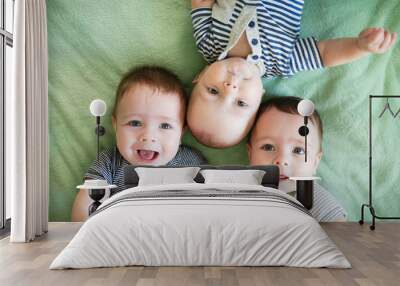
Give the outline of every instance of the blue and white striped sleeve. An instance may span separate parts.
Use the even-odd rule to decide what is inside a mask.
[[[200,151],[190,146],[184,145],[182,144],[179,148],[177,153],[176,155],[171,161],[167,163],[167,166],[196,166],[208,164],[207,160]]]
[[[347,221],[347,212],[329,192],[320,185],[315,183],[314,186],[314,194],[313,207],[310,211],[312,215],[317,221],[322,222],[338,222]]]
[[[211,63],[216,61],[219,55],[216,50],[216,46],[214,43],[214,36],[212,32],[213,23],[212,14],[212,8],[196,8],[191,11],[191,15],[193,28],[194,36],[198,50],[203,55],[207,62]]]
[[[290,57],[289,68],[292,74],[303,71],[320,69],[324,67],[321,56],[318,49],[316,40],[312,36],[307,38],[300,38],[295,42],[293,52]]]
[[[112,175],[113,173],[112,168],[113,152],[111,148],[108,148],[99,153],[99,160],[95,159],[90,166],[85,175],[85,178],[96,179],[101,179],[106,180],[108,184],[113,184],[113,180]]]

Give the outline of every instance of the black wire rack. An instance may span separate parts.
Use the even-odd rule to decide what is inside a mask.
[[[370,230],[375,230],[375,220],[378,219],[384,220],[389,219],[400,219],[400,217],[388,217],[378,216],[373,206],[372,193],[372,159],[372,105],[373,99],[378,98],[380,99],[385,98],[387,99],[392,98],[400,98],[400,95],[370,95],[369,98],[369,204],[362,204],[361,209],[361,219],[358,221],[361,226],[364,222],[364,210],[366,206],[369,209],[372,217],[372,223],[370,226]],[[399,114],[398,111],[395,115],[391,112],[394,118]],[[384,113],[382,111],[381,115]],[[386,105],[385,108],[386,110]]]

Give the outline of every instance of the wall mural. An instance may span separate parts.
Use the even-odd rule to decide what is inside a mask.
[[[293,196],[296,187],[294,177],[319,177],[314,182],[314,199],[311,214],[320,221],[359,221],[360,205],[368,200],[368,99],[371,94],[399,94],[400,51],[394,31],[399,31],[400,21],[395,11],[399,9],[397,1],[327,1],[308,0],[304,6],[300,0],[289,6],[268,6],[270,1],[250,1],[246,6],[240,1],[132,1],[119,1],[114,4],[107,0],[71,1],[54,0],[47,3],[49,60],[50,180],[50,221],[84,220],[91,202],[87,192],[75,187],[88,179],[103,179],[111,186],[106,198],[123,190],[123,168],[129,165],[195,166],[200,164],[223,165],[278,165],[280,173],[280,190]],[[400,134],[398,125],[400,101],[393,98],[375,101],[372,110],[374,123],[373,132],[375,208],[383,216],[399,215],[398,168],[396,162],[396,141]],[[98,139],[95,132],[96,118],[91,112],[100,114],[105,133],[100,137],[98,154]],[[300,102],[309,104],[299,108]],[[304,126],[307,114],[307,132]],[[89,108],[95,98],[99,100]]]

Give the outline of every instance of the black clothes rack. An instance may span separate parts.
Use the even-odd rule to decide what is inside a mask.
[[[400,217],[384,217],[376,215],[376,212],[374,206],[373,208],[372,193],[372,102],[374,98],[387,98],[385,99],[394,98],[400,98],[400,95],[370,95],[369,98],[369,203],[367,204],[362,204],[361,209],[361,220],[360,218],[359,223],[361,226],[364,222],[364,209],[365,207],[369,208],[370,212],[372,216],[372,225],[370,225],[370,229],[373,230],[375,229],[375,220],[376,218],[384,220],[387,219],[400,219]],[[393,117],[396,118],[396,116]],[[398,114],[397,112],[396,115]]]

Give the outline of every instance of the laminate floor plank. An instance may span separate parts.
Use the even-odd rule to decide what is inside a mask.
[[[291,267],[147,267],[139,266],[69,270],[48,270],[49,265],[80,229],[82,223],[49,223],[49,232],[31,243],[9,243],[9,238],[0,239],[0,286],[44,286],[48,285],[63,286],[81,285],[86,286],[96,285],[169,286],[218,286],[222,285],[231,286],[281,286],[288,285],[309,286],[334,285],[357,286],[400,286],[400,279],[398,275],[400,271],[400,223],[392,222],[378,222],[375,231],[370,231],[368,225],[361,226],[356,223],[327,223],[321,224],[332,240],[345,255],[352,264],[352,269],[299,268]]]

